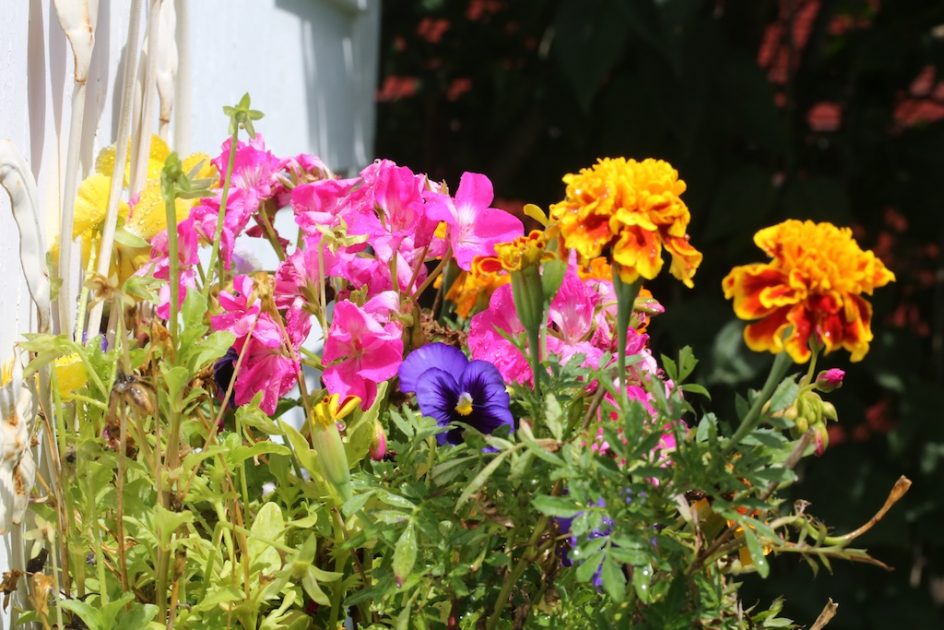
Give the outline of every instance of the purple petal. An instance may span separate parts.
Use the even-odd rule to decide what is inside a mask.
[[[433,367],[426,370],[417,384],[416,391],[417,400],[421,411],[425,416],[434,418],[439,424],[445,426],[450,423],[459,395],[458,386],[453,375],[441,369]]]
[[[473,412],[465,421],[483,433],[491,433],[502,425],[514,428],[514,419],[509,409],[510,399],[505,387],[505,383],[495,365],[486,361],[477,360],[470,362],[460,377],[459,392],[468,392],[473,398]]]
[[[452,375],[454,379],[462,374],[469,362],[460,349],[438,342],[424,345],[410,353],[399,367],[400,390],[407,393],[416,391],[422,374],[431,368],[438,368]]]

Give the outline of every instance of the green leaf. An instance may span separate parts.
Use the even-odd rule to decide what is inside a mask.
[[[177,366],[172,368],[162,370],[162,375],[166,389],[168,398],[170,405],[179,410],[179,406],[184,398],[183,392],[189,381],[190,375],[185,367],[181,366]]]
[[[790,376],[783,380],[778,386],[771,397],[769,413],[774,414],[785,410],[795,402],[799,393],[800,388],[794,377]]]
[[[679,367],[678,379],[680,382],[685,380],[694,370],[698,363],[690,346],[685,346],[679,351],[679,356],[678,369]]]
[[[548,394],[545,398],[544,407],[545,405],[545,422],[555,439],[562,439],[563,428],[561,422],[561,418],[563,414],[562,408],[556,397],[552,394]]]
[[[769,566],[759,541],[753,530],[745,524],[742,530],[747,547],[754,565],[762,578],[766,578],[769,574]]]
[[[402,585],[413,569],[416,560],[417,552],[417,541],[414,527],[412,519],[407,525],[401,534],[395,546],[393,558],[393,571],[398,585]]]
[[[314,571],[312,571],[313,567],[308,567],[302,580],[302,586],[309,598],[320,605],[325,606],[330,606],[330,600],[318,584]]]
[[[537,510],[549,516],[565,518],[570,518],[581,512],[584,508],[576,503],[571,499],[563,497],[557,497],[545,495],[537,495],[532,499],[532,503]]]
[[[700,395],[704,396],[710,400],[711,399],[710,392],[703,386],[699,384],[693,383],[688,383],[680,386],[681,390],[687,393],[691,393]]]
[[[601,576],[604,588],[611,598],[618,602],[624,601],[625,593],[625,589],[626,579],[621,566],[614,560],[612,556],[607,555],[604,559],[601,571]]]
[[[285,538],[284,534],[285,524],[281,510],[277,504],[269,502],[263,505],[256,515],[251,527],[248,548],[252,567],[261,569],[265,573],[270,574],[281,569],[282,565],[280,551],[268,541],[284,545]]]
[[[661,357],[661,361],[667,378],[674,382],[678,382],[678,370],[676,362],[669,357],[663,354]]]
[[[74,613],[80,617],[89,630],[108,630],[104,624],[101,613],[98,609],[83,601],[82,600],[62,600],[58,603],[61,607]]]
[[[481,487],[495,471],[506,457],[513,451],[511,450],[506,450],[497,455],[488,465],[486,465],[466,487],[462,492],[459,497],[456,504],[457,509],[470,499],[474,493],[478,491]]]
[[[647,604],[652,602],[651,584],[653,571],[649,563],[641,566],[635,566],[633,569],[632,581],[635,592],[640,601]]]
[[[259,430],[268,435],[281,435],[281,430],[259,407],[255,398],[251,404],[241,405],[236,410],[236,418],[237,426],[248,426]]]
[[[567,271],[567,263],[559,258],[546,262],[542,265],[541,282],[543,298],[544,303],[543,307],[545,311],[556,295],[562,283]]]
[[[152,516],[159,543],[166,550],[169,544],[171,535],[182,526],[193,522],[195,515],[191,512],[173,512],[165,508],[161,504],[156,504],[153,509]]]
[[[123,227],[119,227],[115,230],[114,239],[116,243],[126,248],[135,249],[149,249],[150,245],[148,241],[138,236],[133,234]]]
[[[291,446],[299,465],[315,478],[320,480],[322,477],[320,467],[317,461],[317,454],[309,445],[308,441],[290,424],[283,420],[279,420],[278,423]]]
[[[370,408],[366,411],[362,412],[358,409],[352,419],[347,425],[345,432],[344,446],[349,464],[352,468],[367,455],[374,432],[375,425],[381,409],[386,402],[387,381],[378,385],[376,397]]]
[[[589,582],[600,567],[605,551],[601,549],[592,554],[582,563],[578,566],[575,573],[576,579],[580,582]]]

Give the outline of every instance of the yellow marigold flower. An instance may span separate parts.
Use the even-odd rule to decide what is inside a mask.
[[[648,159],[639,162],[622,158],[601,158],[593,167],[565,175],[566,195],[564,200],[550,207],[552,218],[557,220],[566,246],[577,250],[585,260],[607,254],[619,272],[621,280],[628,284],[641,278],[654,279],[662,269],[662,247],[672,255],[671,273],[689,287],[693,286],[692,278],[703,257],[690,243],[687,230],[690,219],[689,210],[680,197],[687,187],[670,164],[662,160]]]
[[[725,297],[733,300],[734,313],[741,319],[753,321],[744,331],[745,341],[752,350],[779,353],[785,349],[796,362],[805,362],[810,356],[810,341],[823,346],[826,353],[842,347],[850,352],[852,361],[862,360],[873,337],[871,330],[872,307],[860,294],[871,295],[874,289],[893,281],[896,276],[870,251],[863,251],[854,240],[850,229],[809,221],[789,220],[757,232],[753,240],[772,260],[766,263],[756,263],[735,267],[723,281]],[[782,334],[791,325],[792,333],[786,341],[782,341]]]
[[[473,259],[470,270],[461,274],[453,283],[445,297],[455,304],[455,311],[462,319],[468,319],[473,312],[486,306],[493,292],[499,287],[510,282],[510,276],[504,269],[498,258],[491,256],[478,256]]]
[[[494,245],[496,256],[505,271],[519,271],[525,268],[539,265],[543,262],[554,259],[556,254],[546,250],[548,242],[544,232],[537,230],[532,230],[528,235],[520,236],[509,242]]]

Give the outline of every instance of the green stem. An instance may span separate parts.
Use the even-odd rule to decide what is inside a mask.
[[[178,325],[179,301],[179,263],[175,195],[165,197],[165,206],[167,229],[169,264],[170,312],[169,323],[169,329],[172,345],[176,349]]]
[[[725,447],[724,453],[728,453],[747,435],[756,428],[761,419],[761,412],[764,405],[770,398],[785,376],[792,363],[791,356],[785,351],[781,351],[775,358],[765,383],[761,391],[755,399],[747,414],[742,421],[740,426]]]
[[[204,286],[205,296],[209,296],[209,291],[212,284],[210,280],[213,269],[217,262],[227,205],[238,140],[238,126],[233,129],[230,141],[230,148],[218,215],[216,228],[207,270],[207,281]],[[219,277],[222,282],[224,275],[224,267],[220,260]]]
[[[617,299],[617,309],[618,373],[621,396],[625,397],[626,383],[626,349],[628,338],[628,331],[635,301],[642,284],[638,280],[628,284],[624,283],[619,274],[618,268],[614,267],[613,276],[613,284]]]
[[[539,554],[538,550],[534,549],[534,546],[544,532],[549,521],[546,515],[542,514],[528,541],[526,550],[512,570],[507,573],[496,601],[494,610],[487,623],[488,628],[496,627],[502,612],[509,599],[512,588],[527,568]]]

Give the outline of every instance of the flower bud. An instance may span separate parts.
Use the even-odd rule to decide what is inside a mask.
[[[375,421],[374,432],[369,447],[369,454],[371,458],[376,461],[380,461],[384,459],[387,449],[387,443],[385,431],[383,426],[379,421]]]
[[[838,415],[835,406],[831,403],[827,401],[823,401],[822,404],[823,413],[823,417],[828,420],[834,421],[838,421]]]
[[[821,456],[825,451],[828,446],[829,440],[828,432],[824,423],[818,423],[812,426],[814,433],[814,439],[816,447],[815,452],[816,456]]]
[[[350,469],[345,449],[337,425],[338,421],[353,411],[361,403],[357,396],[349,396],[342,401],[336,393],[325,397],[311,409],[311,443],[318,455],[324,476],[337,489],[343,501],[351,497],[350,480]]]
[[[842,369],[836,368],[821,371],[817,376],[814,385],[820,391],[826,393],[836,390],[842,386],[845,373]]]

